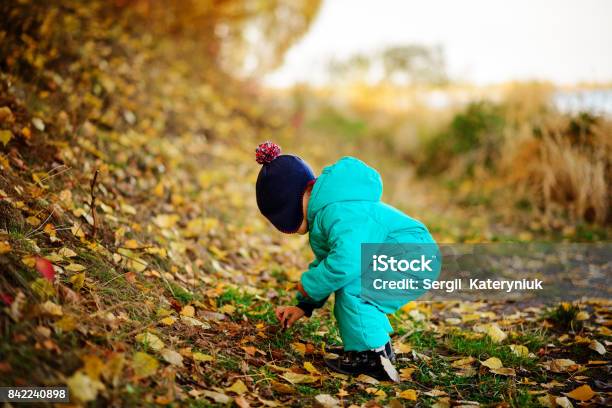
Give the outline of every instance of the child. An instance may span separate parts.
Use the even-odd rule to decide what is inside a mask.
[[[401,304],[392,309],[361,298],[361,243],[410,242],[434,242],[425,226],[394,208],[381,202],[382,182],[378,172],[357,159],[348,156],[325,168],[318,179],[304,160],[292,155],[281,155],[279,146],[268,141],[256,148],[256,161],[262,165],[256,184],[257,204],[262,214],[280,231],[287,233],[309,234],[309,241],[316,258],[302,275],[298,285],[297,306],[281,306],[276,309],[276,314],[283,327],[288,327],[304,316],[311,316],[313,309],[322,307],[331,293],[335,294],[334,312],[345,351],[339,359],[325,361],[332,370],[351,375],[365,374],[380,379],[399,380],[393,364],[395,357],[389,335],[393,331],[386,314],[395,311]]]

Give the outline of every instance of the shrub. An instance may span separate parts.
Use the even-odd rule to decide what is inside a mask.
[[[424,151],[424,160],[420,163],[418,170],[420,174],[438,174],[448,169],[459,160],[460,162],[460,172],[467,173],[477,162],[488,168],[492,168],[499,153],[500,146],[503,139],[502,134],[505,122],[502,107],[491,102],[483,101],[469,104],[465,110],[455,115],[448,129],[439,133],[426,143]]]

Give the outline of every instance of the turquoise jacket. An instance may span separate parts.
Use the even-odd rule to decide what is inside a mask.
[[[381,201],[383,186],[381,178],[377,171],[354,157],[344,157],[336,163],[325,168],[314,184],[307,210],[307,218],[309,229],[309,240],[315,259],[300,279],[308,298],[298,294],[299,305],[309,314],[313,308],[321,307],[332,293],[336,293],[336,303],[335,312],[340,328],[341,335],[347,349],[381,346],[391,330],[385,313],[392,313],[408,301],[407,300],[388,303],[367,301],[361,298],[361,243],[434,242],[426,227],[420,222]],[[376,327],[380,331],[368,340],[366,334],[358,331],[376,332]],[[343,302],[342,308],[337,307],[339,300]]]

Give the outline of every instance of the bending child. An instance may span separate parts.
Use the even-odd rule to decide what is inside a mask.
[[[387,317],[406,302],[390,305],[362,297],[361,262],[361,243],[435,243],[427,229],[423,224],[381,201],[382,182],[379,174],[360,160],[347,156],[323,170],[318,179],[306,162],[294,155],[280,155],[280,148],[275,143],[265,142],[256,149],[256,161],[262,165],[256,184],[257,204],[262,214],[279,230],[286,233],[309,234],[309,242],[315,257],[298,284],[297,306],[281,306],[276,309],[276,314],[282,326],[288,327],[304,316],[310,317],[314,309],[322,307],[331,294],[335,294],[334,313],[344,348],[341,358],[325,361],[330,368],[338,372],[351,375],[365,374],[378,379],[399,381],[393,364],[395,357],[390,340],[391,326]]]

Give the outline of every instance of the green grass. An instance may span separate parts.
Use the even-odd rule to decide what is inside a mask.
[[[524,367],[535,368],[535,359],[528,357],[518,356],[511,351],[510,346],[493,343],[489,337],[485,337],[478,339],[469,339],[459,335],[451,335],[446,338],[445,346],[450,350],[460,356],[471,356],[480,360],[485,360],[491,357],[496,357],[501,360],[505,367]]]

